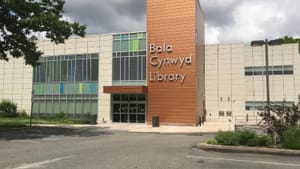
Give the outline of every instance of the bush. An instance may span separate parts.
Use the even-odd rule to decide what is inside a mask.
[[[269,147],[273,145],[273,142],[271,137],[266,135],[262,135],[260,136],[256,136],[256,137],[249,140],[247,144],[248,146],[252,146],[263,147],[261,146]]]
[[[22,117],[27,118],[29,117],[28,113],[24,110],[21,111],[17,113],[18,117]]]
[[[17,106],[16,104],[12,102],[7,100],[3,100],[0,104],[0,116],[3,117],[17,117]]]
[[[294,127],[296,128],[290,128],[283,132],[282,144],[283,148],[290,149],[296,149],[300,150],[300,128]]]
[[[239,138],[237,134],[235,133],[237,132],[227,131],[219,131],[216,135],[215,137],[214,137],[218,144],[225,145],[239,145]]]
[[[54,114],[54,118],[62,119],[66,117],[65,116],[64,112],[59,112]]]
[[[215,135],[215,139],[218,144],[225,145],[237,145],[256,146],[265,146],[269,147],[269,146],[273,145],[272,139],[270,136],[264,135],[258,135],[253,131],[245,130],[241,130],[243,131],[231,132],[218,132],[216,136]]]
[[[216,139],[212,138],[212,139],[207,140],[207,144],[211,144],[214,145],[218,144]]]
[[[248,145],[249,140],[255,139],[257,136],[257,134],[253,131],[247,130],[243,130],[241,131],[237,131],[238,136],[239,140],[239,144],[242,145]]]

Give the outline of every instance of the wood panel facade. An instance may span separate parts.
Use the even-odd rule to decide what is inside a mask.
[[[199,118],[204,111],[203,108],[197,109],[197,103],[201,96],[199,88],[204,88],[204,83],[201,83],[196,76],[203,76],[201,79],[204,79],[204,72],[196,68],[205,58],[199,59],[196,50],[198,34],[197,30],[204,34],[201,29],[196,27],[202,26],[201,23],[198,23],[196,17],[199,3],[198,0],[174,0],[170,1],[162,0],[147,0],[147,24],[148,46],[147,67],[148,73],[147,77],[148,95],[148,110],[147,122],[151,123],[153,115],[158,115],[162,124],[178,124],[197,125],[199,122]]]
[[[104,86],[103,89],[103,93],[116,94],[146,94],[147,92],[147,87],[145,86]]]

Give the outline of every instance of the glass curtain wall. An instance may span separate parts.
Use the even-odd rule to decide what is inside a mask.
[[[113,86],[128,85],[146,85],[146,32],[138,32],[140,33],[117,34],[113,36],[113,66],[112,64],[113,72]]]
[[[40,58],[39,63],[34,69],[33,78],[33,111],[34,115],[45,116],[52,116],[54,113],[63,112],[66,116],[78,118],[88,115],[97,114],[98,110],[98,75],[99,71],[98,64],[98,54],[83,54],[79,55],[55,56],[44,57]]]
[[[130,123],[145,123],[146,113],[146,95],[142,94],[113,94],[112,97],[112,118],[113,122]]]

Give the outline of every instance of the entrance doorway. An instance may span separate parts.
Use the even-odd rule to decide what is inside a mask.
[[[113,94],[112,97],[112,118],[113,122],[130,123],[145,123],[146,113],[146,95],[142,94]]]

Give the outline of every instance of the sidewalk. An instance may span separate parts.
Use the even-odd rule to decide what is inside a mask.
[[[33,125],[36,126],[57,127],[69,127],[80,128],[91,127],[108,128],[113,130],[117,130],[130,132],[135,133],[149,133],[170,134],[200,134],[211,133],[215,133],[221,130],[224,131],[232,130],[235,128],[232,126],[228,126],[228,124],[220,122],[206,122],[204,125],[200,126],[176,126],[162,125],[159,127],[152,127],[152,125],[142,124],[117,123],[100,123],[96,125],[64,125],[66,124],[58,125]]]
[[[112,123],[104,123],[96,125],[96,126],[101,127],[107,127],[114,130],[120,130],[137,133],[150,133],[171,134],[190,134],[211,133],[215,133],[221,130],[231,130],[234,128],[232,127],[227,127],[229,126],[223,123],[210,122],[206,122],[204,125],[200,126],[172,126],[162,125],[159,127],[152,127],[152,125],[142,124],[132,124]]]

